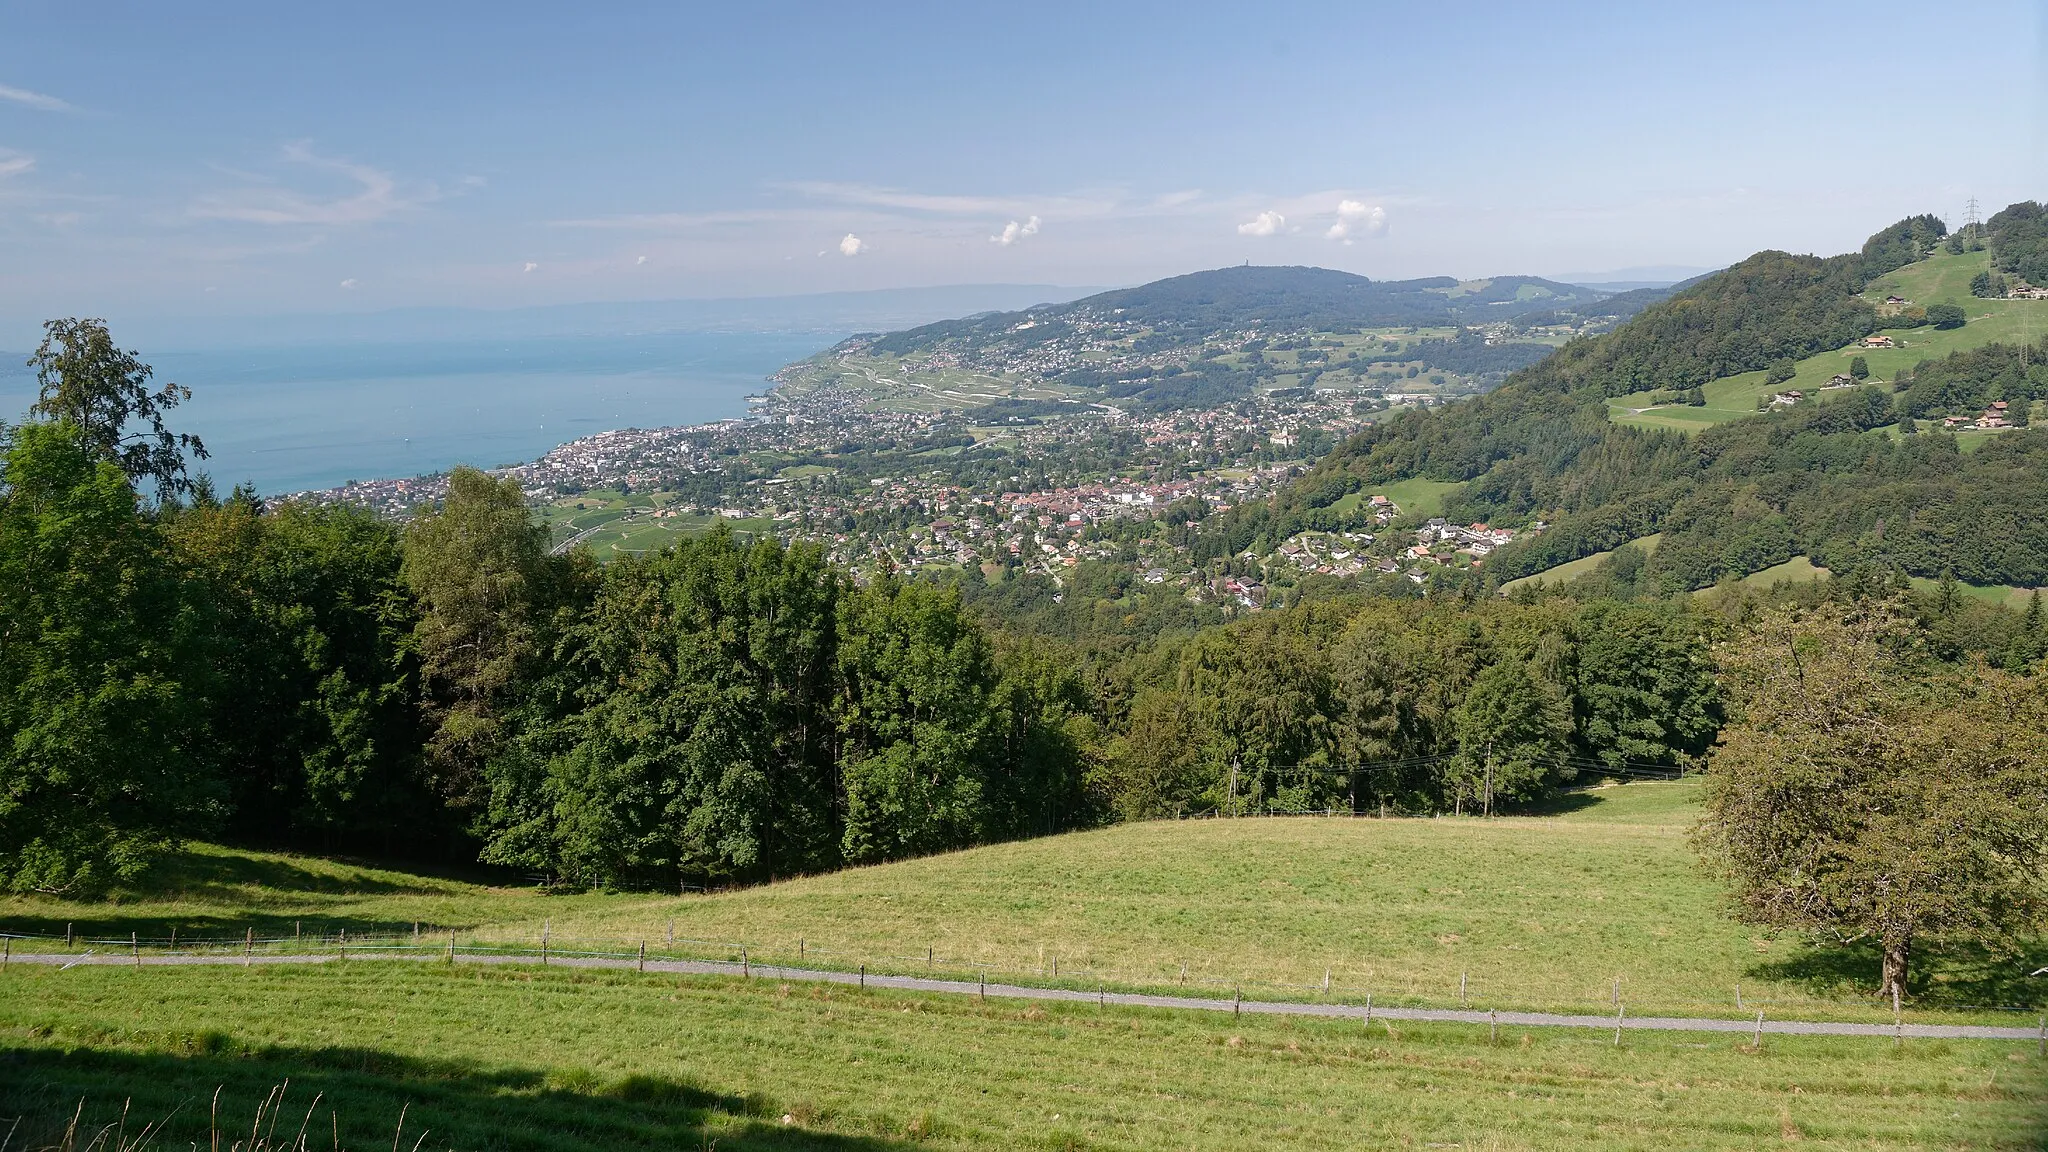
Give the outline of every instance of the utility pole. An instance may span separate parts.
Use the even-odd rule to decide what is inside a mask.
[[[1965,229],[1970,235],[1971,240],[1975,240],[1980,229],[1979,216],[1979,201],[1973,196],[1967,200]]]
[[[1484,818],[1490,820],[1493,789],[1493,759],[1491,751],[1491,741],[1486,745],[1485,764],[1484,807]]]
[[[1237,799],[1239,761],[1237,757],[1233,757],[1231,764],[1231,771],[1229,783],[1229,796],[1231,815],[1235,818],[1239,813]]]

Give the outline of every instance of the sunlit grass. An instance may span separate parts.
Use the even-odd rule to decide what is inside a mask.
[[[184,1106],[162,1147],[201,1137],[209,1097],[221,1085],[227,1114],[243,1116],[275,1085],[289,1078],[288,1124],[321,1091],[343,1148],[410,1146],[465,1149],[716,1148],[1337,1148],[1458,1145],[1467,1148],[1743,1148],[1795,1139],[1817,1147],[2028,1148],[2041,1140],[2048,1064],[2022,1044],[1773,1038],[1757,1053],[1740,1037],[1630,1033],[1618,1048],[1605,1030],[1503,1030],[1496,1045],[1486,1027],[1365,1024],[931,997],[734,979],[355,963],[327,968],[31,970],[19,964],[0,977],[0,1115],[28,1115],[31,1146],[88,1100],[87,1122],[104,1122],[130,1100],[130,1115],[154,1118]]]

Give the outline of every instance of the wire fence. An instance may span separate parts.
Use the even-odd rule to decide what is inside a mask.
[[[261,936],[252,925],[239,935],[47,933],[0,930],[0,966],[13,954],[64,952],[83,959],[112,957],[233,959],[373,955],[449,960],[472,956],[537,962],[589,960],[624,963],[698,962],[727,965],[748,976],[754,968],[976,981],[1071,991],[1177,995],[1208,993],[1245,999],[1435,1009],[1489,1009],[1577,1014],[1719,1014],[1770,1011],[1777,1019],[1885,1023],[1899,1019],[1891,1004],[1860,1004],[1733,984],[1726,999],[1706,1000],[1625,974],[1604,982],[1603,995],[1565,995],[1463,970],[1453,980],[1442,972],[1373,975],[1368,981],[1334,963],[1316,981],[1198,970],[1186,961],[1167,962],[1148,972],[1118,971],[1046,951],[1034,964],[941,954],[935,944],[922,954],[823,946],[805,936],[780,944],[676,936],[673,921],[645,938],[557,936],[546,921],[530,937],[418,924],[408,930],[364,932],[332,927],[306,929],[302,920],[287,934],[273,926]],[[1969,1013],[2034,1014],[2044,1006],[2038,1003],[1911,1005],[1910,1016],[1923,1021],[1947,1020]]]

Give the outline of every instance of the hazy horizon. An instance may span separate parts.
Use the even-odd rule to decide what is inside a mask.
[[[541,4],[362,5],[336,10],[135,7],[107,14],[36,0],[11,8],[0,76],[0,346],[51,315],[186,319],[787,296],[955,285],[1126,285],[1237,262],[1323,265],[1382,279],[1519,274],[1640,281],[1633,268],[1717,268],[1763,248],[1834,254],[1901,216],[1930,210],[1958,223],[1972,196],[1984,212],[2039,194],[2043,169],[2041,5],[2012,2],[1933,11],[1901,4],[1731,5],[1705,10],[1303,4],[1054,6],[1022,13],[908,6],[868,13],[818,6],[631,6],[602,21]],[[1923,36],[1904,60],[1864,49],[1872,31],[1925,26],[1996,34]],[[1964,102],[1956,95],[1988,77],[2002,98]]]

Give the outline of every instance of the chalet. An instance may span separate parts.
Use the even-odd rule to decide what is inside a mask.
[[[1805,398],[1803,392],[1798,390],[1790,390],[1777,393],[1772,396],[1771,403],[1775,406],[1788,406],[1797,404]]]
[[[1862,338],[1861,347],[1868,349],[1889,349],[1897,346],[1891,336],[1883,334],[1875,334]]]
[[[1905,306],[1910,304],[1911,302],[1905,298],[1895,295],[1889,295],[1884,299],[1883,303],[1890,306]]]
[[[1839,373],[1832,376],[1824,388],[1831,389],[1848,388],[1855,387],[1857,383],[1856,379],[1848,373]]]

